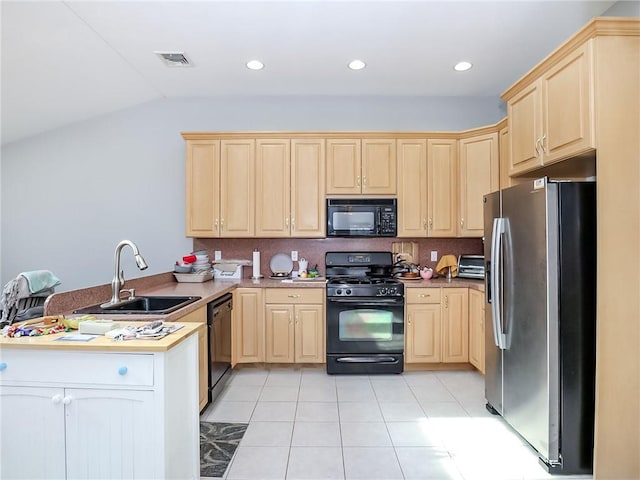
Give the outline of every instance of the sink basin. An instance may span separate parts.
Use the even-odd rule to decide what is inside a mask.
[[[168,314],[194,302],[202,298],[199,296],[136,296],[133,300],[126,300],[117,305],[103,308],[98,304],[74,310],[73,314],[152,314],[157,315]]]

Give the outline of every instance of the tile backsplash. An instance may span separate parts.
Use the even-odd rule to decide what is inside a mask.
[[[212,260],[216,250],[222,251],[222,259],[252,259],[252,253],[256,248],[261,254],[261,275],[268,276],[271,272],[269,266],[271,258],[278,253],[284,253],[290,255],[293,250],[298,251],[299,258],[303,257],[309,261],[309,269],[317,264],[322,275],[324,275],[324,263],[325,253],[329,251],[391,251],[393,242],[405,242],[412,241],[418,243],[419,249],[419,265],[434,267],[437,262],[430,261],[430,251],[438,251],[438,259],[445,254],[452,254],[457,256],[461,254],[472,254],[481,255],[483,251],[482,238],[353,238],[295,239],[290,238],[278,239],[264,239],[220,238],[210,239],[196,238],[193,242],[193,250],[206,250]],[[252,273],[252,268],[243,268],[243,276],[249,278]],[[294,261],[294,269],[298,269],[298,263]]]

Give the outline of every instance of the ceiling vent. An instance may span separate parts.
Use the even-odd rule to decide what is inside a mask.
[[[166,66],[171,67],[190,67],[194,65],[191,62],[187,57],[184,52],[154,52],[163,62]]]

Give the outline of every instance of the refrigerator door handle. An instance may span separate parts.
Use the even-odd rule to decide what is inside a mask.
[[[494,340],[497,347],[504,350],[506,345],[505,336],[501,326],[502,311],[502,254],[501,256],[503,234],[505,231],[505,218],[494,218],[493,226],[491,252],[492,273],[491,277],[492,303],[492,316],[494,336]]]

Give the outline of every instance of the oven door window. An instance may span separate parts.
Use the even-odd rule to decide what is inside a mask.
[[[333,216],[332,220],[334,230],[339,231],[347,231],[355,233],[366,233],[375,231],[375,212],[370,210],[368,211],[333,212]]]
[[[339,340],[349,342],[349,341],[358,342],[367,341],[376,342],[393,341],[393,312],[376,309],[352,309],[339,312]]]

